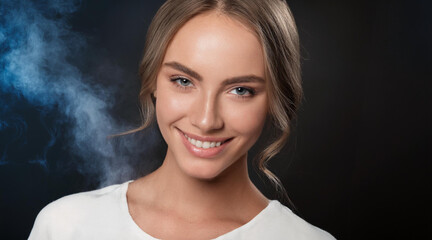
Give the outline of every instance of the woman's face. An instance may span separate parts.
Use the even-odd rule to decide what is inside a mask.
[[[196,16],[185,24],[176,34],[169,45],[157,78],[156,97],[156,111],[157,121],[161,132],[168,146],[168,151],[165,161],[173,161],[181,171],[189,176],[202,179],[213,179],[239,161],[246,161],[247,152],[257,140],[263,128],[267,113],[267,99],[264,58],[261,44],[251,30],[240,22],[221,13],[211,12]]]

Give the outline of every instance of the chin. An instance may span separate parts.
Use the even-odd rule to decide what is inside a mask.
[[[216,178],[223,172],[225,168],[221,168],[220,166],[214,166],[218,164],[202,163],[197,164],[197,163],[192,166],[184,166],[186,167],[182,170],[189,176],[196,179],[206,181],[210,181]]]

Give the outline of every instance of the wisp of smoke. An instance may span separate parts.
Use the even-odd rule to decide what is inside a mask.
[[[10,164],[17,160],[12,159],[8,154],[9,147],[16,139],[28,134],[29,128],[24,116],[18,110],[23,103],[28,104],[34,108],[34,114],[39,114],[40,121],[47,134],[47,138],[37,155],[25,160],[25,164],[39,164],[48,170],[47,152],[55,144],[59,135],[68,140],[67,151],[75,156],[72,165],[85,174],[99,177],[100,183],[104,185],[118,181],[131,173],[131,167],[122,162],[121,154],[117,153],[107,136],[111,134],[120,132],[120,127],[109,114],[109,110],[113,103],[113,91],[92,82],[91,77],[83,74],[70,60],[76,52],[82,51],[86,45],[85,37],[71,30],[66,18],[78,9],[80,3],[76,1],[56,0],[34,1],[25,0],[21,1],[5,0],[0,5],[0,64],[1,68],[0,83],[0,132],[3,136],[0,151],[0,164]],[[46,123],[44,116],[57,112],[50,123]]]

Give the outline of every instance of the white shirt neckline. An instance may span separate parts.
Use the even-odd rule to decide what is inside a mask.
[[[121,189],[121,209],[122,213],[125,217],[128,224],[132,226],[137,235],[141,236],[146,239],[157,240],[161,240],[154,237],[147,233],[139,227],[137,223],[133,219],[131,215],[130,216],[129,207],[127,201],[127,192],[129,183],[133,181],[129,181],[122,184]],[[244,231],[249,228],[262,218],[266,213],[270,211],[278,201],[276,200],[270,200],[267,206],[260,212],[248,222],[243,225],[228,232],[213,239],[215,240],[222,239],[228,237],[235,234],[240,231]]]

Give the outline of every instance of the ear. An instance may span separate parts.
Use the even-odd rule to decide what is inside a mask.
[[[157,90],[154,90],[154,92],[152,94],[154,98],[157,98]]]

